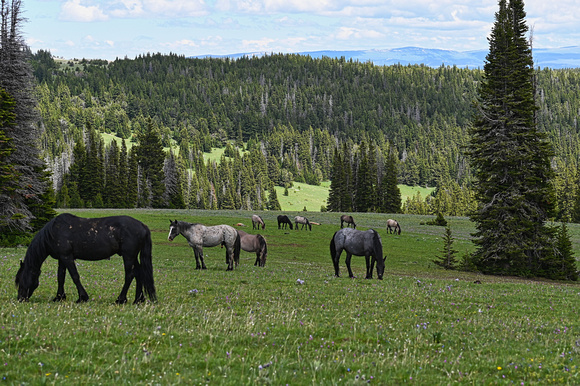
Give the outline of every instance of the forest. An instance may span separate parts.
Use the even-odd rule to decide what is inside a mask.
[[[289,186],[294,181],[316,184],[333,178],[333,166],[336,156],[345,161],[354,182],[349,209],[357,211],[381,211],[377,199],[390,188],[384,182],[390,158],[395,161],[396,177],[391,183],[437,187],[433,197],[415,197],[401,205],[400,210],[406,213],[464,215],[473,209],[473,195],[470,189],[472,174],[465,152],[482,70],[443,66],[436,68],[419,65],[378,66],[339,58],[314,59],[307,56],[283,54],[237,59],[193,59],[177,55],[147,54],[131,59],[56,62],[48,51],[39,51],[32,56],[42,133],[41,143],[44,159],[50,167],[59,205],[116,206],[264,209],[277,207],[272,185]],[[552,143],[558,218],[577,221],[577,216],[580,97],[580,69],[537,69],[536,76],[537,121]],[[124,203],[108,202],[105,192],[116,180],[136,191],[121,197],[135,197]],[[371,196],[362,201],[357,190],[360,164],[372,166],[364,173],[373,180],[366,186]],[[225,158],[216,163],[203,161],[203,151],[226,146]],[[147,138],[165,150],[155,162],[146,162],[153,152],[138,150],[146,145]],[[108,145],[95,133],[109,133],[124,139],[123,146],[113,141]],[[93,168],[96,162],[103,171],[98,173],[81,172]],[[84,173],[98,180],[89,182],[79,177]],[[155,171],[147,172],[148,164],[155,164]],[[329,204],[328,210],[344,210]],[[121,179],[115,170],[128,174]]]

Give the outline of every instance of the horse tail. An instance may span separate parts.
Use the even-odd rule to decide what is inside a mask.
[[[336,254],[336,248],[335,241],[336,233],[335,233],[332,238],[330,244],[330,252],[333,263],[334,262]]]
[[[149,297],[151,301],[156,301],[156,291],[154,283],[153,275],[152,256],[152,245],[151,234],[148,228],[147,230],[144,242],[140,252],[140,262],[142,277],[143,284],[145,292]]]
[[[260,246],[260,257],[262,266],[265,266],[266,259],[267,253],[267,244],[265,239],[262,235],[258,234],[255,236],[257,236]]]
[[[236,231],[236,238],[234,244],[234,256],[233,256],[235,264],[238,265],[239,263],[240,254],[241,246],[241,238],[240,234]]]
[[[306,221],[310,231],[311,231],[312,227],[312,226],[308,219],[306,219]]]

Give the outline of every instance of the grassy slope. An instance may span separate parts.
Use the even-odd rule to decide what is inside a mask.
[[[233,272],[225,272],[223,248],[204,248],[208,271],[195,271],[192,251],[183,237],[167,242],[168,219],[215,224],[250,223],[248,211],[80,210],[72,212],[88,217],[125,213],[144,221],[153,232],[155,278],[159,300],[156,304],[112,306],[122,284],[122,265],[119,256],[103,262],[78,261],[79,271],[92,300],[86,304],[75,304],[76,292],[69,277],[66,284],[69,300],[58,305],[49,301],[56,291],[56,262],[50,259],[44,264],[39,287],[29,303],[17,303],[12,279],[25,249],[0,250],[0,298],[3,305],[0,315],[0,339],[3,367],[1,376],[9,383],[53,383],[94,384],[98,383],[219,384],[352,384],[369,381],[375,384],[481,384],[512,383],[537,384],[578,384],[580,353],[576,345],[580,332],[578,301],[580,285],[484,276],[438,269],[430,261],[442,246],[443,228],[419,225],[426,217],[398,215],[404,232],[399,236],[385,234],[384,224],[388,214],[354,214],[360,229],[377,228],[382,237],[387,261],[384,281],[364,280],[364,258],[352,257],[356,279],[347,278],[343,254],[340,264],[341,278],[335,278],[328,252],[328,244],[339,223],[338,214],[313,212],[307,215],[321,224],[310,231],[278,231],[275,221],[278,212],[260,212],[267,225],[261,232],[268,240],[269,250],[266,268],[253,267],[254,255],[242,251],[240,266]],[[468,237],[474,227],[466,218],[449,218],[457,251],[463,252],[473,249]],[[580,225],[569,225],[575,252],[579,253]]]

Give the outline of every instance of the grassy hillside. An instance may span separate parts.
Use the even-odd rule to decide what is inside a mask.
[[[354,280],[347,277],[344,253],[340,260],[341,277],[335,278],[328,243],[339,226],[338,214],[317,212],[308,215],[321,224],[310,231],[278,230],[274,220],[280,212],[261,212],[267,228],[259,231],[268,239],[268,259],[265,268],[254,267],[255,255],[243,251],[239,266],[232,272],[225,272],[224,250],[218,247],[203,249],[208,270],[196,271],[193,253],[183,235],[171,242],[167,240],[169,218],[210,225],[248,223],[252,213],[238,211],[131,210],[73,210],[85,218],[124,213],[144,221],[152,231],[155,278],[159,302],[153,304],[113,306],[124,276],[120,257],[98,262],[76,261],[81,279],[91,297],[90,302],[76,305],[76,291],[69,276],[65,284],[69,299],[60,303],[50,302],[56,291],[56,261],[49,259],[43,264],[40,285],[28,303],[17,303],[13,278],[25,248],[0,250],[0,300],[2,304],[0,339],[2,346],[2,379],[9,384],[221,384],[225,385],[284,384],[453,384],[576,384],[580,376],[578,302],[579,284],[562,283],[487,276],[439,269],[430,261],[442,247],[443,228],[419,225],[426,217],[398,215],[404,232],[399,236],[386,234],[384,223],[389,214],[355,214],[360,229],[376,228],[382,237],[386,264],[384,280],[365,280],[365,258],[353,257]],[[473,248],[469,238],[474,226],[465,218],[448,218],[460,255]],[[580,226],[569,224],[577,255]]]

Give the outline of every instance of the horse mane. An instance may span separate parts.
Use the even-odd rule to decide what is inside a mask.
[[[50,253],[49,243],[53,240],[52,227],[54,223],[59,217],[54,218],[41,229],[37,233],[33,238],[27,249],[23,262],[21,262],[21,269],[19,270],[15,279],[15,284],[18,288],[21,280],[25,278],[27,279],[31,276],[21,274],[23,269],[40,274],[40,267]],[[28,286],[26,282],[24,286]]]
[[[375,256],[374,255],[376,262],[377,260],[377,266],[380,264],[384,264],[382,253],[383,253],[382,243],[381,243],[379,234],[376,230],[372,229],[370,229],[373,233],[373,248]]]

